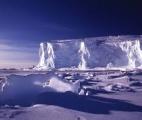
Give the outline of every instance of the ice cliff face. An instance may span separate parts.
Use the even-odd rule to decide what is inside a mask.
[[[39,63],[36,67],[37,70],[45,70],[52,69],[57,68],[55,69],[64,68],[75,68],[80,70],[91,69],[98,67],[108,67],[106,68],[114,67],[118,67],[133,68],[140,67],[142,64],[142,57],[141,42],[142,36],[107,36],[105,37],[98,37],[81,39],[61,40],[56,40],[51,42],[43,43],[40,44],[40,58]]]

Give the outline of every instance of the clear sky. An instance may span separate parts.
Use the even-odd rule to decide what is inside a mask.
[[[7,67],[21,67],[26,66],[24,67],[31,66],[38,63],[38,51],[39,43],[43,41],[53,40],[58,39],[63,39],[78,38],[99,36],[114,35],[142,34],[142,4],[140,0],[0,0],[0,68]]]

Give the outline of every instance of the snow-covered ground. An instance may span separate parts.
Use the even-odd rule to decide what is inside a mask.
[[[119,120],[142,120],[142,71],[106,71],[92,71],[88,72],[78,71],[66,71],[38,72],[40,73],[29,72],[29,75],[22,71],[5,74],[0,74],[0,120],[54,120],[108,120],[112,119]]]
[[[130,93],[112,94],[108,94],[110,95],[104,94],[96,95],[92,97],[84,98],[80,98],[83,100],[78,103],[74,104],[75,103],[74,102],[67,106],[55,105],[37,104],[30,107],[20,107],[16,106],[14,107],[10,107],[6,106],[0,109],[0,120],[49,120],[111,120],[109,119],[116,120],[141,120],[142,118],[142,102],[141,104],[142,98],[142,93],[138,92],[139,93]],[[59,98],[55,98],[58,99],[59,101]],[[73,103],[74,105],[72,106]]]

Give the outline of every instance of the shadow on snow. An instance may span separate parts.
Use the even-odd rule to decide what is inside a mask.
[[[1,104],[16,105],[20,105],[24,107],[29,106],[36,104],[40,104],[53,105],[60,106],[66,108],[75,110],[85,112],[96,114],[110,114],[111,111],[119,111],[136,112],[142,112],[142,106],[135,105],[126,101],[117,99],[107,98],[96,96],[79,96],[75,94],[69,92],[65,93],[47,92],[46,93],[42,93],[36,97],[34,96],[24,96],[17,99],[10,100],[4,101],[5,102],[0,104],[3,105]]]

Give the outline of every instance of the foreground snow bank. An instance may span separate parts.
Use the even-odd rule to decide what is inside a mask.
[[[58,77],[53,73],[48,73],[50,74],[32,74],[24,76],[20,75],[13,75],[7,76],[7,80],[6,78],[2,84],[1,82],[0,89],[0,104],[3,103],[10,103],[15,104],[16,100],[18,100],[18,102],[23,101],[23,99],[27,98],[31,102],[40,94],[46,92],[61,92],[63,93],[68,91],[71,92],[78,94],[80,88],[80,84],[79,81],[73,82],[75,83],[70,83],[66,81],[61,79]]]

